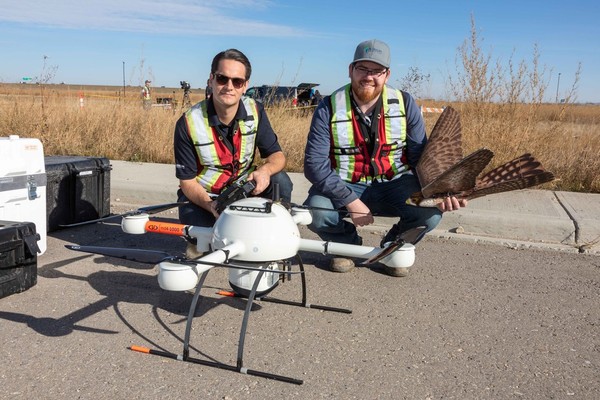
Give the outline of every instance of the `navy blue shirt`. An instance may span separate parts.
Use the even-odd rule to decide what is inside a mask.
[[[185,115],[179,118],[176,124],[174,135],[174,152],[176,167],[176,178],[183,180],[194,179],[198,174],[198,170],[199,158],[189,133]],[[277,137],[271,126],[262,103],[256,102],[259,115],[259,122],[257,130],[256,145],[259,151],[261,158],[265,158],[281,150]],[[216,112],[212,98],[207,100],[207,109],[209,124],[212,127],[216,128],[217,132],[229,149],[233,152],[232,136],[237,129],[237,121],[246,119],[249,117],[241,100],[240,101],[237,112],[230,126],[225,125],[220,122]]]
[[[331,199],[334,206],[340,208],[359,198],[345,183],[332,167],[330,159],[331,143],[331,107],[330,96],[326,96],[319,104],[313,116],[305,149],[304,170],[304,175],[312,183],[312,189]],[[415,167],[423,151],[427,141],[424,121],[419,108],[412,96],[406,92],[402,92],[405,105],[407,124],[406,150],[408,163],[411,168]]]

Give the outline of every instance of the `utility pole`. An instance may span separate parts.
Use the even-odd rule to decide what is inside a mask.
[[[122,74],[123,78],[123,99],[125,102],[125,63],[124,61],[122,62],[123,68]]]
[[[561,74],[559,71],[558,76],[557,86],[556,93],[556,101],[554,102],[558,103],[559,101],[559,94],[560,78]]]

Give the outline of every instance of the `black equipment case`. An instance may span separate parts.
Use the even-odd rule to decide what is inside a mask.
[[[65,156],[46,156],[45,161],[45,167],[47,179],[47,228],[48,232],[59,229],[61,225],[83,222],[104,217],[110,215],[110,173],[111,167],[110,162],[107,158],[95,157]]]
[[[41,236],[36,233],[36,225],[32,222],[24,222],[0,221],[0,298],[13,294],[25,291],[37,283],[37,254],[39,250],[37,242]]]

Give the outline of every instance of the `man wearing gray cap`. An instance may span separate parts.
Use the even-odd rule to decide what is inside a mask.
[[[323,99],[315,110],[305,149],[304,174],[312,185],[304,204],[313,207],[313,223],[308,227],[324,240],[352,244],[362,244],[362,238],[357,234],[356,226],[372,225],[374,214],[400,218],[383,239],[381,245],[393,240],[400,234],[418,226],[426,226],[428,231],[436,227],[441,219],[442,212],[455,210],[467,204],[452,197],[448,198],[437,208],[423,208],[407,205],[406,200],[411,194],[420,190],[418,179],[412,172],[420,157],[427,141],[424,122],[418,106],[411,95],[386,85],[390,76],[390,50],[387,44],[377,39],[361,42],[357,47],[348,71],[351,82]],[[343,258],[332,258],[331,269],[336,272],[348,272],[354,268],[354,260]],[[408,268],[395,268],[384,266],[385,272],[393,276],[406,276]],[[350,221],[344,219],[345,213],[326,209],[337,209],[347,211]]]

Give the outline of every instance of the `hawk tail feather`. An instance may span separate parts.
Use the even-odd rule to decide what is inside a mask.
[[[468,200],[492,194],[528,188],[552,181],[556,178],[554,176],[551,172],[543,171],[536,171],[531,174],[496,183],[493,183],[488,186],[480,187],[475,188],[471,194],[467,196]]]
[[[531,154],[526,153],[493,169],[482,176],[477,180],[475,188],[479,187],[483,187],[508,180],[512,180],[526,176],[535,175],[545,171],[540,162],[534,158]]]

